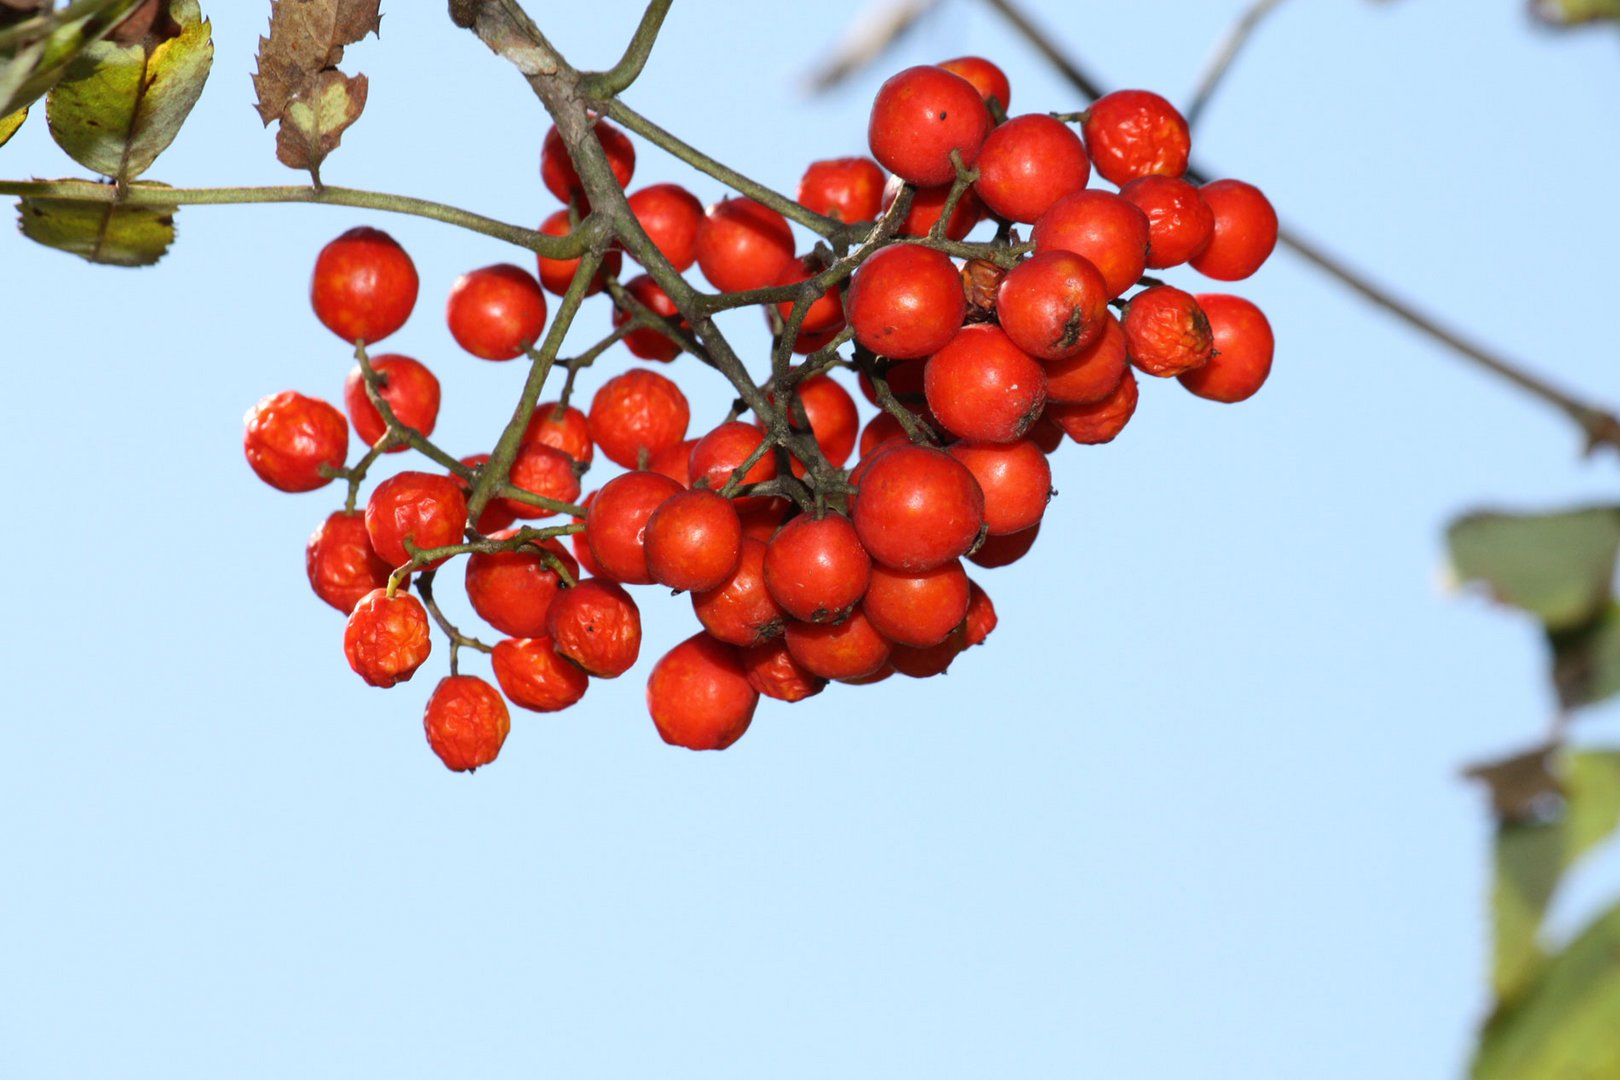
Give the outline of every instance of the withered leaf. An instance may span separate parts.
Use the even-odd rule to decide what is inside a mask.
[[[277,157],[287,166],[318,171],[320,160],[339,143],[342,132],[359,117],[367,96],[364,77],[348,77],[337,71],[345,47],[380,29],[380,0],[273,0],[268,37],[261,38],[254,84],[258,99],[257,107],[265,126],[278,120]]]
[[[340,142],[342,134],[359,116],[366,101],[368,82],[364,75],[347,76],[335,69],[319,73],[312,81],[308,99],[301,95],[289,101],[283,114],[277,137],[277,158],[289,167],[318,170],[321,162]]]

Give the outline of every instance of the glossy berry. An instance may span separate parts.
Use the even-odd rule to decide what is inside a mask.
[[[839,287],[832,285],[809,303],[800,327],[800,335],[818,335],[843,329],[844,313]],[[773,284],[780,286],[796,285],[816,275],[819,271],[809,264],[808,260],[796,259],[791,262]],[[796,305],[796,300],[786,300],[777,304],[777,311],[784,324],[789,320]]]
[[[830,512],[820,519],[806,513],[790,521],[767,544],[764,565],[766,586],[781,608],[794,618],[807,622],[826,622],[843,620],[865,593],[872,563],[848,517]]]
[[[822,453],[832,465],[842,467],[853,451],[859,427],[859,415],[852,396],[829,375],[820,374],[800,382],[795,389],[795,394],[804,411],[814,438]]]
[[[679,644],[658,661],[650,675],[646,693],[647,706],[661,737],[669,744],[692,750],[723,750],[737,741],[750,725],[760,695],[748,682],[737,648],[701,632]]]
[[[558,654],[551,639],[543,635],[535,638],[509,638],[496,643],[491,654],[492,668],[502,692],[512,704],[537,712],[553,712],[565,709],[581,700],[589,686],[589,676],[578,666]]]
[[[1238,180],[1219,180],[1202,186],[1199,193],[1214,214],[1214,226],[1211,240],[1201,253],[1191,260],[1191,265],[1206,276],[1223,281],[1241,280],[1255,273],[1270,255],[1276,244],[1279,229],[1277,216],[1269,201],[1257,187]]]
[[[510,360],[520,355],[537,341],[544,327],[547,310],[545,295],[535,278],[526,271],[512,264],[495,264],[464,274],[453,283],[447,304],[446,317],[451,334],[464,349],[481,359],[497,361]]]
[[[1016,116],[995,128],[985,140],[978,161],[979,177],[973,187],[986,206],[997,216],[1014,222],[1033,223],[1060,198],[1085,188],[1090,175],[1090,164],[1080,138],[1064,123],[1043,113]]]
[[[538,443],[560,450],[581,466],[588,466],[594,458],[594,445],[591,439],[587,415],[571,405],[564,406],[554,401],[538,404],[522,437],[523,444]]]
[[[1149,221],[1149,247],[1147,266],[1153,269],[1163,269],[1184,264],[1203,252],[1213,235],[1214,214],[1195,186],[1181,177],[1147,176],[1132,181],[1121,188],[1120,195],[1143,210]]]
[[[690,439],[668,446],[649,457],[647,468],[651,471],[663,474],[674,480],[684,488],[691,486],[690,462],[691,449],[696,445],[697,439]]]
[[[751,199],[738,197],[723,200],[708,208],[696,237],[696,260],[705,278],[720,292],[733,292],[761,288],[774,284],[794,259],[794,243],[790,226],[781,214]]]
[[[710,634],[723,641],[742,646],[753,645],[779,635],[787,616],[771,595],[765,581],[764,568],[767,544],[759,539],[745,535],[741,545],[738,567],[726,581],[712,589],[692,594],[692,606],[699,621]]]
[[[800,701],[820,693],[829,681],[807,670],[793,658],[783,639],[779,638],[743,649],[740,653],[745,675],[750,685],[764,696],[790,703]]]
[[[1138,382],[1128,365],[1119,384],[1109,396],[1097,402],[1088,404],[1049,404],[1047,414],[1075,442],[1088,445],[1104,444],[1113,440],[1123,429],[1134,414],[1139,394]]]
[[[957,175],[950,154],[956,150],[964,167],[972,167],[991,126],[991,117],[974,84],[940,67],[920,66],[903,70],[887,80],[878,91],[870,116],[868,131],[869,146],[875,159],[892,173],[917,186],[932,186],[950,183]]]
[[[1024,557],[1032,548],[1040,533],[1040,525],[1019,532],[996,536],[988,536],[978,549],[967,557],[977,566],[993,569],[1009,565]]]
[[[916,358],[928,356],[946,345],[960,329],[967,307],[960,274],[951,259],[943,253],[914,244],[886,246],[867,259],[852,276],[848,296],[849,316],[856,342],[875,353],[890,358]]]
[[[442,679],[427,702],[424,714],[424,729],[429,745],[446,767],[454,771],[469,772],[495,761],[510,729],[510,715],[505,702],[498,691],[483,679],[466,675],[453,675]]]
[[[1045,374],[1040,364],[1013,343],[999,327],[989,324],[964,326],[952,341],[930,358],[925,369],[925,392],[930,410],[948,430],[965,439],[993,442],[1008,442],[1022,437],[1044,408],[1046,397]]]
[[[439,381],[427,367],[414,359],[403,355],[387,354],[370,359],[371,365],[380,378],[379,394],[388,405],[399,422],[426,437],[434,430],[440,405],[441,389]],[[386,432],[386,425],[379,411],[370,401],[361,369],[357,364],[349,373],[344,385],[344,405],[356,433],[367,446],[373,446]],[[390,448],[390,452],[399,452],[409,448],[402,442]]]
[[[641,189],[627,197],[629,205],[637,220],[652,242],[677,271],[686,271],[697,258],[697,237],[704,220],[704,208],[697,198],[679,184],[659,183]]]
[[[1157,94],[1140,90],[1123,90],[1108,94],[1096,101],[1087,112],[1083,124],[1086,145],[1098,173],[1116,185],[1123,185],[1134,179],[1149,175],[1181,176],[1186,170],[1190,151],[1190,132],[1187,122],[1169,102]]]
[[[1197,396],[1226,403],[1242,401],[1253,395],[1269,377],[1275,344],[1271,327],[1263,312],[1254,304],[1240,297],[1221,294],[1199,294],[1196,299],[1208,318],[1213,337],[1215,352],[1208,364],[1180,376],[1181,384]]]
[[[817,213],[847,223],[875,220],[880,210],[885,181],[884,173],[876,163],[865,157],[849,157],[813,162],[802,177],[797,192],[796,201]]]
[[[795,660],[809,672],[826,679],[855,679],[874,674],[889,660],[890,644],[876,629],[858,606],[842,623],[810,623],[795,621],[788,623],[784,633],[785,644]]]
[[[946,184],[932,187],[913,188],[909,208],[898,229],[900,235],[921,237],[929,235],[943,214],[952,185]],[[966,237],[985,216],[986,208],[970,186],[960,196],[943,230],[944,238],[951,240],[960,240]],[[886,213],[905,186],[899,177],[890,177],[884,189],[881,210]]]
[[[681,442],[685,437],[690,417],[690,410],[686,397],[673,381],[655,372],[642,368],[633,368],[610,379],[601,386],[592,400],[588,422],[589,435],[608,459],[625,468],[643,468],[642,455],[649,457]]]
[[[1161,377],[1172,377],[1202,366],[1207,362],[1214,347],[1210,322],[1192,295],[1174,287],[1161,285],[1147,289],[1132,298],[1122,321],[1129,359],[1140,369],[1149,374]]]
[[[964,628],[959,626],[940,641],[928,647],[917,647],[895,644],[891,647],[889,662],[894,671],[911,678],[922,679],[944,674],[966,647]]]
[[[558,129],[553,125],[547,132],[542,145],[540,173],[545,186],[562,202],[576,201],[581,215],[588,212],[589,206],[584,197],[584,188]],[[621,187],[628,185],[634,173],[636,156],[634,146],[627,135],[609,122],[598,119],[594,125],[594,132],[606,155],[611,171]]]
[[[321,466],[342,469],[348,452],[348,423],[337,409],[328,403],[290,390],[263,397],[245,416],[244,452],[249,465],[262,480],[281,491],[300,492],[315,490],[331,482],[331,478],[321,475]]]
[[[886,412],[880,412],[871,419],[861,433],[859,447],[861,460],[868,459],[877,448],[886,444],[909,441],[904,429],[898,420],[892,415]]]
[[[419,288],[418,274],[410,257],[390,235],[375,228],[357,226],[326,245],[318,255],[310,285],[311,304],[320,321],[348,344],[361,341],[372,345],[400,328],[413,311]]]
[[[1032,441],[1022,440],[1006,444],[958,443],[946,451],[973,474],[984,495],[986,529],[991,537],[1020,532],[1039,524],[1051,496],[1052,472],[1046,456]]]
[[[861,478],[853,520],[862,543],[875,562],[892,568],[919,571],[934,568],[967,553],[978,540],[984,524],[984,496],[971,472],[945,452],[907,444],[885,450],[873,459]]]
[[[1115,391],[1124,377],[1128,364],[1125,335],[1118,319],[1109,313],[1105,318],[1102,332],[1091,344],[1073,357],[1046,363],[1048,403],[1085,404],[1101,401]]]
[[[509,472],[508,480],[514,487],[559,503],[575,503],[580,495],[581,485],[572,458],[561,450],[539,443],[524,443],[518,450]],[[560,512],[513,498],[504,498],[503,502],[508,512],[518,519],[542,519]]]
[[[487,623],[504,634],[518,638],[538,637],[546,634],[548,609],[562,587],[562,579],[555,567],[561,565],[569,575],[577,577],[579,565],[556,540],[543,540],[536,545],[549,553],[549,558],[529,544],[515,551],[470,554],[465,567],[465,590],[475,612]],[[492,535],[492,539],[509,539],[514,532],[504,531]]]
[[[735,570],[739,560],[743,534],[741,523],[731,501],[709,489],[676,490],[655,509],[647,521],[644,540],[645,556],[649,574],[658,583],[679,591],[701,591],[716,587],[727,580]]]
[[[541,285],[546,291],[558,296],[564,295],[572,283],[580,262],[580,258],[558,259],[537,255],[537,269]],[[607,251],[600,267],[587,287],[585,296],[593,295],[603,290],[607,277],[617,277],[622,266],[622,254],[617,248]],[[553,213],[543,221],[538,231],[546,235],[560,237],[569,235],[571,230],[568,210],[564,209]]]
[[[972,84],[986,103],[994,97],[1004,111],[1010,107],[1010,85],[1007,77],[1001,68],[985,58],[974,56],[965,56],[941,62],[938,66],[962,77]]]
[[[625,283],[625,291],[655,314],[681,327],[687,326],[673,301],[661,287],[648,275],[642,274]],[[628,332],[622,340],[631,353],[641,358],[665,362],[673,360],[681,351],[681,345],[660,330],[645,327]],[[631,317],[630,313],[616,307],[611,318],[613,327],[617,328],[629,322]]]
[[[1089,260],[1070,251],[1045,251],[1023,260],[1003,277],[996,293],[996,312],[1002,330],[1018,348],[1043,361],[1057,361],[1078,355],[1102,334],[1109,316],[1107,286],[1103,276]]]
[[[344,633],[344,650],[351,668],[370,685],[384,689],[410,679],[431,653],[431,638],[428,616],[421,602],[409,594],[398,593],[390,599],[385,588],[378,588],[368,593],[357,602],[349,616]]]
[[[373,548],[384,561],[396,567],[406,564],[411,557],[404,546],[408,539],[419,549],[429,549],[455,544],[461,541],[467,515],[466,501],[461,488],[454,478],[440,474],[406,471],[382,481],[371,494],[365,513],[366,528]]]
[[[711,490],[720,491],[726,487],[737,470],[752,457],[764,441],[764,433],[753,425],[742,421],[731,421],[722,424],[698,440],[692,450],[690,469],[693,482],[706,481]],[[740,479],[740,485],[751,485],[771,480],[777,475],[776,454],[766,451],[751,463]],[[739,502],[739,510],[759,506],[763,497],[747,497]]]
[[[966,644],[970,647],[982,644],[998,624],[998,619],[993,603],[985,591],[976,583],[970,581],[970,598],[968,611],[964,625],[966,633]]]
[[[1114,194],[1096,190],[1084,190],[1060,199],[1035,223],[1031,236],[1037,253],[1055,250],[1069,251],[1085,257],[1102,273],[1110,298],[1117,297],[1136,284],[1145,269],[1150,238],[1148,218],[1136,205]]]
[[[642,633],[638,606],[623,587],[606,579],[588,578],[571,588],[560,590],[547,611],[546,630],[558,653],[592,675],[603,678],[614,678],[629,670],[638,659]]]
[[[588,509],[585,534],[592,556],[605,575],[625,584],[652,584],[654,580],[648,568],[645,547],[646,523],[659,504],[682,489],[676,482],[658,473],[636,470],[615,477],[598,490]]]
[[[879,566],[874,569],[862,609],[876,630],[892,643],[917,648],[925,648],[942,642],[966,617],[969,597],[969,582],[959,560],[954,559],[928,571],[901,571]]]
[[[377,556],[371,547],[362,515],[339,510],[329,515],[310,537],[306,546],[306,573],[312,589],[319,598],[344,614],[350,614],[358,601],[372,591],[386,586],[392,568]]]

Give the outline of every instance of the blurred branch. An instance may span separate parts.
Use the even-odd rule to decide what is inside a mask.
[[[1185,113],[1189,125],[1194,126],[1236,58],[1264,18],[1281,4],[1283,0],[1253,0],[1219,43]]]
[[[896,0],[888,6],[870,13],[854,25],[835,49],[831,56],[806,77],[806,89],[812,93],[821,93],[837,85],[874,62],[907,32],[938,5],[939,0]]]

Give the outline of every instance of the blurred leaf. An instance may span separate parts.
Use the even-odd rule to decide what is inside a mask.
[[[1518,1003],[1496,1013],[1487,1026],[1471,1072],[1475,1080],[1606,1080],[1620,1075],[1620,906],[1604,914],[1547,964],[1543,972]]]
[[[54,139],[75,161],[102,175],[121,180],[131,180],[147,170],[159,154],[170,145],[197,100],[209,75],[213,54],[210,23],[202,18],[196,0],[169,0],[166,18],[133,43],[99,42],[84,50],[49,94],[47,116]]]
[[[0,147],[9,141],[29,115],[27,106],[8,115],[0,118]]]
[[[268,37],[261,37],[257,71],[253,76],[260,116],[266,126],[278,120],[277,158],[289,166],[317,173],[322,159],[339,144],[343,131],[359,117],[366,100],[367,85],[364,76],[349,77],[337,70],[345,47],[380,29],[379,0],[273,0]]]
[[[1568,802],[1566,824],[1570,839],[1569,848],[1572,862],[1585,854],[1620,827],[1620,751],[1579,751],[1570,755],[1565,784]]]
[[[173,220],[178,207],[134,207],[110,203],[24,198],[19,205],[20,227],[25,236],[43,245],[75,254],[91,262],[130,267],[152,265],[165,254],[175,235]]]
[[[1620,606],[1612,603],[1589,622],[1572,630],[1548,633],[1552,652],[1552,678],[1562,706],[1571,709],[1595,703],[1620,692]]]
[[[1562,795],[1562,787],[1551,769],[1552,746],[1543,746],[1508,758],[1471,767],[1464,772],[1468,778],[1478,780],[1488,785],[1494,816],[1501,822],[1520,822],[1541,819],[1548,799]]]
[[[93,0],[52,12],[41,10],[31,14],[13,15],[0,20],[0,116],[6,116],[30,104],[53,86],[81,50],[98,41],[114,30],[118,23],[140,4],[142,0]]]
[[[1558,25],[1571,25],[1602,20],[1620,19],[1620,0],[1531,0],[1531,9],[1533,14],[1544,21]]]
[[[1448,530],[1451,559],[1460,579],[1484,582],[1499,601],[1522,608],[1538,616],[1553,631],[1577,628],[1592,619],[1609,602],[1620,545],[1620,507],[1605,506],[1553,514],[1517,515],[1478,512],[1455,521]]]

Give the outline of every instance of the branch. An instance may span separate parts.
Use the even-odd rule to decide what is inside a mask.
[[[673,0],[651,0],[622,58],[614,67],[603,72],[585,75],[582,81],[582,89],[588,96],[600,99],[611,98],[629,88],[639,76],[644,68],[659,31]]]
[[[1200,116],[1233,62],[1250,37],[1268,14],[1281,4],[1282,0],[1253,0],[1220,42],[1185,113],[1185,118],[1190,126],[1195,127]]]

